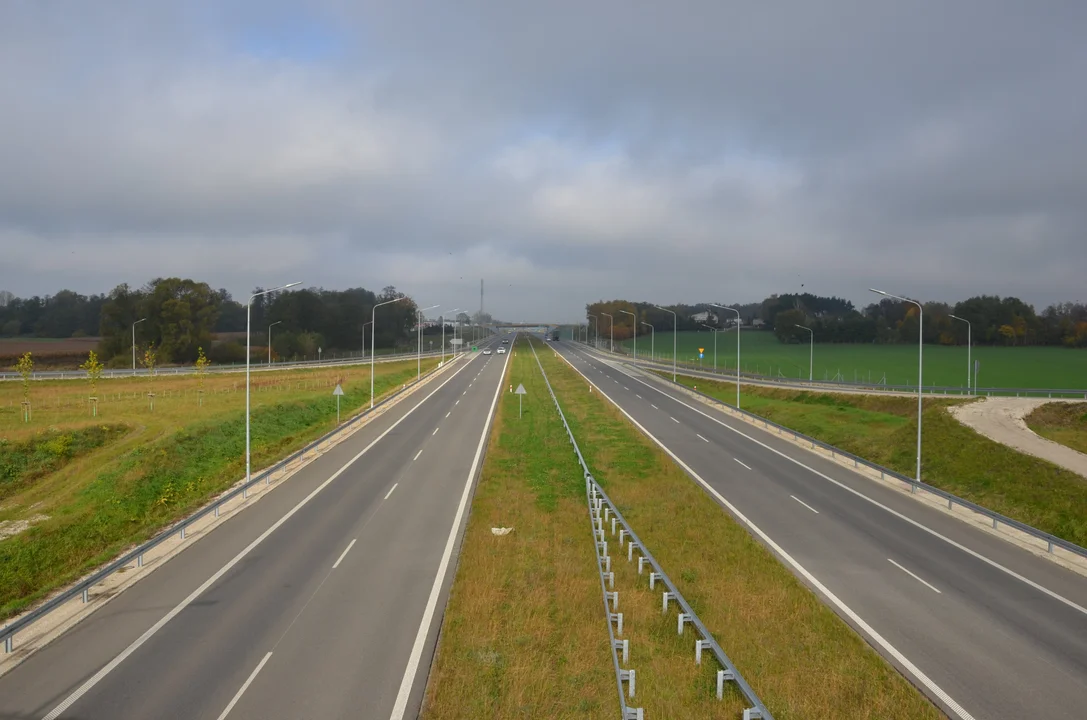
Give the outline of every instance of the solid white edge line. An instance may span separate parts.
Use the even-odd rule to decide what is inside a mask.
[[[398,487],[398,483],[394,483],[394,484],[390,489],[383,499],[387,501],[392,494],[394,490]]]
[[[336,569],[340,565],[344,558],[352,547],[353,547],[357,540],[357,539],[352,539],[345,549],[333,565],[331,569]],[[386,499],[389,498],[387,494]]]
[[[1087,615],[1087,608],[1076,603],[972,549],[953,540],[904,514],[817,470],[797,459],[764,443],[727,423],[671,395],[639,378],[634,379],[679,404],[701,415],[775,454],[885,511],[973,557],[999,570],[1075,610]]]
[[[790,497],[814,513],[819,515],[819,511],[814,508],[798,498],[794,495],[790,495]]]
[[[409,410],[361,451],[349,460],[320,485],[301,500],[277,521],[236,555],[200,586],[96,673],[45,716],[42,720],[55,720],[74,703],[93,687],[209,588],[277,529],[399,425],[468,366],[464,364],[440,385]]]
[[[250,684],[272,655],[272,652],[268,652],[256,667],[244,683],[218,718],[218,720],[224,720],[236,704]]]
[[[632,417],[627,411],[598,387],[601,394],[607,399],[633,424],[665,452],[705,489],[760,538],[780,557],[789,564],[877,644],[902,665],[914,678],[945,703],[962,720],[974,720],[973,716],[961,706],[896,648],[884,638],[771,538],[665,445]],[[580,373],[575,366],[567,361],[571,368]]]
[[[737,458],[734,458],[735,461],[745,468],[749,470],[753,469]]]
[[[899,569],[906,573],[938,594],[942,594],[940,590],[935,587],[898,563],[892,559],[888,558],[888,561]]]
[[[708,443],[710,442],[709,440],[700,434],[697,434],[696,432],[696,436],[700,439]]]
[[[448,568],[460,526],[489,434],[491,424],[504,381],[512,353],[508,353],[506,358],[479,441],[473,462],[465,483],[457,510],[419,627],[391,715],[389,720],[403,720],[409,699],[440,593]]]

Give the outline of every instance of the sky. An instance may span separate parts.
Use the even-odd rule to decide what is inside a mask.
[[[316,288],[396,286],[424,305],[478,309],[480,278],[486,279],[486,310],[506,320],[568,322],[583,318],[586,302],[617,297],[655,302],[758,301],[772,293],[809,292],[870,303],[869,286],[927,300],[953,301],[979,294],[1015,295],[1038,306],[1087,299],[1087,94],[1082,90],[1087,71],[1087,2],[1022,3],[1005,0],[764,2],[597,0],[229,2],[5,0],[0,11],[0,287],[23,297],[69,289],[89,294],[165,276],[194,277],[244,300],[250,289],[297,281]]]

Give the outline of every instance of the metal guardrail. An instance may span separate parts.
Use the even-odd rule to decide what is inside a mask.
[[[618,623],[618,633],[622,635],[622,613],[612,612],[618,605],[618,591],[609,592],[605,586],[605,578],[615,585],[605,526],[609,522],[612,537],[617,533],[620,547],[626,546],[628,563],[634,561],[634,553],[638,553],[638,574],[642,575],[645,564],[650,564],[649,585],[653,590],[659,580],[666,588],[662,593],[662,612],[667,612],[670,602],[674,601],[680,609],[677,619],[677,633],[682,635],[686,624],[691,623],[697,635],[694,650],[695,662],[700,664],[704,650],[710,650],[722,668],[717,673],[717,697],[722,700],[726,682],[734,682],[750,706],[743,710],[743,720],[774,720],[771,714],[653,556],[594,478],[583,456],[540,361],[534,345],[529,343],[555,406],[573,447],[584,476],[597,556],[597,560],[608,623],[623,720],[643,720],[643,709],[628,706],[622,683],[627,682],[630,698],[635,694],[635,669],[622,670],[617,653],[622,649],[624,662],[629,658],[629,640],[615,640],[612,623]]]
[[[832,458],[842,457],[853,461],[856,468],[862,466],[880,473],[881,479],[892,478],[910,485],[911,493],[916,493],[918,489],[941,498],[947,502],[949,510],[957,505],[971,510],[990,519],[994,530],[1000,525],[1005,525],[1045,542],[1049,553],[1058,547],[1087,560],[1087,549],[1073,543],[991,510],[941,489],[902,474],[782,425],[707,394],[665,377],[656,376],[661,382],[676,386],[741,415],[760,423],[767,429],[776,429],[779,434],[786,434],[811,445],[812,449],[820,448],[831,453]]]
[[[0,628],[0,636],[3,640],[5,654],[13,651],[15,633],[55,610],[78,595],[84,603],[89,602],[89,589],[134,561],[138,567],[142,567],[144,554],[175,535],[185,538],[187,528],[210,514],[219,517],[221,506],[240,495],[245,499],[250,488],[263,480],[266,485],[270,484],[272,476],[309,452],[317,449],[334,436],[359,422],[418,384],[421,380],[403,386],[375,404],[374,408],[368,408],[281,460],[252,477],[250,481],[227,492],[194,514],[178,522],[104,567],[90,576],[52,598],[37,608]],[[422,376],[426,380],[440,368],[434,368]]]
[[[371,361],[369,356],[359,357],[296,361],[251,363],[250,372],[268,372],[356,365],[368,365]],[[48,380],[87,380],[87,372],[80,370],[46,370],[31,372],[31,380],[37,381]],[[420,357],[425,358],[442,357],[441,351],[427,351],[420,354],[415,352],[382,354],[373,358],[376,364],[409,360]],[[148,373],[147,368],[129,369],[114,369],[103,370],[102,379],[145,377]],[[194,374],[195,370],[194,366],[165,366],[156,368],[156,376],[177,376]],[[232,364],[230,365],[211,365],[208,370],[209,374],[243,372],[245,368],[244,364]],[[0,370],[0,381],[22,380],[19,373]],[[454,354],[446,351],[446,357],[453,358]],[[467,351],[458,351],[457,356]]]
[[[832,391],[837,390],[875,392],[917,393],[917,385],[890,385],[882,383],[815,380],[810,382],[766,375],[745,371],[740,373],[741,380],[754,384],[801,390]],[[996,396],[1078,398],[1087,399],[1087,389],[1059,388],[983,387],[970,391],[961,386],[933,386],[922,386],[922,393],[926,395],[958,395],[966,397]],[[736,378],[735,371],[707,368],[684,361],[678,361],[675,367],[687,370],[687,374],[698,373],[705,376],[719,377],[725,381]],[[641,353],[637,361],[641,365],[648,365],[671,371],[672,363],[657,359],[647,359]],[[613,352],[578,341],[582,345],[602,354],[618,358],[631,359],[629,352]]]

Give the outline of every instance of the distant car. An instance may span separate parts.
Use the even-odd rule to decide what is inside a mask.
[[[492,353],[493,352],[489,349],[485,349],[483,352],[484,355],[491,355]]]
[[[507,339],[503,339],[502,342],[502,344],[509,344],[509,340]]]
[[[499,353],[497,354],[504,354],[506,353],[506,349],[503,347],[499,347],[497,352]]]

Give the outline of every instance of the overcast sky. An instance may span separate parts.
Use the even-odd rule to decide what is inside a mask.
[[[23,296],[70,288],[87,294],[160,276],[192,276],[242,296],[252,288],[297,280],[327,288],[396,286],[424,304],[478,308],[479,278],[487,280],[486,309],[505,319],[565,321],[581,318],[587,301],[619,297],[659,302],[756,301],[775,291],[836,294],[866,305],[870,285],[933,300],[958,300],[977,293],[1016,295],[1039,306],[1062,300],[1087,301],[1087,42],[1087,3],[1077,0],[1034,3],[1002,0],[765,2],[612,0],[304,2],[78,2],[2,0],[0,21],[0,287]]]

